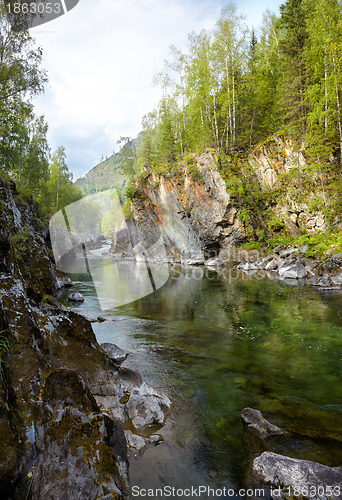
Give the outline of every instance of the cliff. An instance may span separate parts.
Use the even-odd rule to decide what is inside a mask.
[[[217,157],[209,151],[201,155],[192,157],[187,165],[183,165],[180,171],[175,175],[158,175],[147,172],[145,181],[137,186],[133,192],[132,201],[132,211],[135,222],[141,227],[148,228],[152,231],[155,226],[161,231],[167,250],[170,259],[181,261],[187,260],[201,262],[212,255],[216,255],[219,251],[232,245],[237,245],[245,239],[245,232],[243,224],[237,217],[237,210],[233,205],[217,166]]]
[[[3,499],[22,499],[121,498],[129,497],[127,446],[122,424],[129,420],[131,429],[143,429],[154,424],[162,425],[170,403],[168,399],[154,391],[142,381],[139,375],[120,366],[125,357],[112,344],[100,346],[97,342],[90,323],[85,318],[62,307],[53,295],[64,285],[70,285],[69,279],[55,269],[47,243],[48,233],[41,224],[33,206],[19,195],[13,183],[8,183],[0,178],[0,408],[0,494]]]
[[[317,238],[323,240],[327,234],[334,234],[331,249],[332,254],[342,250],[342,239],[339,234],[342,224],[340,195],[341,185],[338,166],[332,158],[326,167],[308,163],[304,146],[295,147],[289,139],[273,136],[263,144],[255,148],[246,157],[218,158],[212,149],[200,155],[189,155],[175,168],[156,173],[156,169],[143,171],[136,181],[132,193],[132,208],[133,218],[140,227],[151,228],[157,226],[162,233],[170,259],[180,261],[201,262],[245,245],[265,251],[281,244],[308,244],[310,254],[322,250],[315,248]]]

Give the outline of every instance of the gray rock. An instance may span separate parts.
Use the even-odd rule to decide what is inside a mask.
[[[339,290],[340,288],[338,285],[333,283],[332,279],[327,277],[328,276],[324,276],[320,277],[315,277],[311,278],[310,283],[312,286],[319,287],[320,290]]]
[[[337,285],[342,285],[342,270],[340,273],[336,275],[331,277],[331,280],[332,284]]]
[[[83,295],[78,292],[73,292],[68,296],[68,300],[70,301],[77,302],[84,302],[85,299],[84,299]]]
[[[114,344],[110,343],[102,343],[101,346],[112,360],[117,364],[120,364],[127,359],[128,355],[129,354],[121,349],[121,348]]]
[[[181,261],[182,265],[197,266],[204,265],[205,263],[205,262],[204,258],[195,258],[193,259],[185,259]]]
[[[128,451],[135,454],[137,453],[141,453],[142,451],[146,449],[147,445],[148,439],[133,433],[129,430],[128,429],[125,433]]]
[[[171,402],[167,396],[158,392],[146,383],[138,373],[130,369],[119,367],[119,377],[122,387],[123,398],[128,417],[131,421],[133,427],[138,430],[146,428],[153,425],[163,425],[171,405]]]
[[[290,264],[286,263],[280,267],[279,270],[279,276],[282,278],[287,279],[291,278],[292,279],[301,279],[306,277],[307,275],[307,271],[304,265],[300,263],[292,263]]]
[[[209,259],[204,262],[204,265],[210,267],[214,267],[218,266],[222,264],[222,261],[218,258],[211,258],[213,259]]]
[[[256,264],[258,269],[265,269],[267,264],[272,261],[274,260],[274,255],[269,255],[260,260],[255,263]]]
[[[280,254],[284,249],[285,248],[284,245],[279,245],[275,247],[273,251],[275,255],[276,254]]]
[[[125,435],[127,443],[128,451],[129,453],[140,454],[144,452],[148,445],[156,445],[160,444],[163,440],[162,436],[157,434],[153,434],[149,437],[143,437],[139,435],[133,433],[129,430],[125,431]]]
[[[285,251],[280,252],[279,256],[283,259],[291,255],[297,251],[295,248],[291,247],[284,250]]]
[[[244,428],[254,433],[258,438],[264,439],[275,435],[286,434],[286,432],[281,429],[273,424],[269,422],[265,419],[260,411],[247,407],[242,411],[241,416]]]
[[[70,278],[65,274],[60,271],[57,271],[56,273],[55,284],[56,282],[56,287],[58,290],[64,288],[69,288],[73,286],[73,284]]]
[[[112,418],[119,421],[123,425],[127,418],[124,406],[121,402],[121,397],[115,394],[113,395],[102,396],[96,395],[95,399],[101,410],[103,414],[106,414]]]
[[[265,452],[258,457],[254,459],[250,469],[247,482],[249,488],[264,488],[272,499],[284,499],[293,498],[325,500],[332,499],[336,500],[342,498],[342,493],[341,489],[342,481],[342,468],[333,468],[317,463],[304,460],[300,460],[269,452]]]
[[[274,271],[278,269],[280,262],[278,259],[275,258],[268,262],[264,268],[267,271]]]
[[[171,403],[167,396],[161,394],[144,382],[139,387],[135,387],[131,390],[129,399],[126,405],[127,410],[133,426],[137,429],[143,429],[149,426],[156,425],[163,425],[165,421],[166,415],[170,408]]]

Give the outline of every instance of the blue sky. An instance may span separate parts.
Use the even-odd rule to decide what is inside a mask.
[[[102,155],[107,156],[118,150],[117,141],[121,135],[135,137],[141,129],[142,116],[156,107],[160,96],[160,90],[153,86],[153,77],[163,66],[164,60],[169,57],[169,48],[172,43],[185,52],[187,44],[187,36],[190,32],[213,28],[222,9],[228,2],[217,0],[80,0],[77,6],[67,14],[40,27],[32,29],[32,34],[43,49],[43,67],[48,70],[49,81],[45,94],[35,100],[36,114],[44,114],[49,126],[48,138],[53,150],[62,144],[66,149],[67,163],[75,178],[82,176],[101,160]],[[240,0],[237,4],[240,12],[245,14],[248,24],[257,28],[261,25],[264,12],[268,9],[278,14],[282,1],[256,0]]]

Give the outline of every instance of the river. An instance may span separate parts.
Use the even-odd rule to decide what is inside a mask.
[[[71,307],[87,317],[104,316],[108,321],[92,324],[99,343],[112,342],[131,353],[124,365],[139,371],[151,385],[167,393],[174,405],[165,426],[158,431],[163,438],[161,445],[148,448],[142,456],[130,458],[131,485],[141,488],[160,488],[167,485],[178,489],[204,485],[216,488],[230,488],[237,492],[241,486],[241,474],[247,458],[242,442],[241,410],[248,406],[258,409],[275,425],[308,435],[278,452],[335,466],[342,465],[342,291],[320,292],[308,286],[297,286],[274,279],[230,270],[220,272],[203,268],[174,268],[167,283],[158,290],[136,301],[112,310],[102,311],[94,286],[88,275],[70,275],[76,285],[72,289],[85,295],[85,303]],[[61,299],[66,304],[68,291]]]

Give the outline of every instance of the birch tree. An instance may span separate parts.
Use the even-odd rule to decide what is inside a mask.
[[[235,4],[231,3],[222,10],[217,26],[214,37],[215,62],[221,83],[226,88],[226,97],[223,101],[222,109],[226,116],[224,129],[225,133],[225,147],[226,151],[234,149],[236,143],[238,107],[240,90],[239,87],[239,79],[246,68],[247,58],[247,38],[248,30],[244,22],[244,16],[238,13]]]

